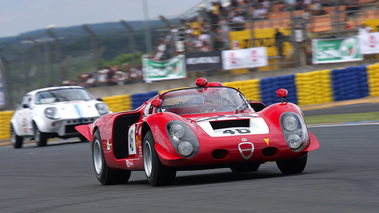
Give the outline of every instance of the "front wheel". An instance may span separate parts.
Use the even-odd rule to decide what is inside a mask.
[[[131,173],[132,172],[128,170],[124,170],[116,171],[109,168],[105,160],[100,134],[99,130],[96,130],[93,138],[92,155],[92,159],[95,173],[96,177],[101,184],[103,185],[107,185],[120,184],[127,183],[130,177]]]
[[[283,174],[291,174],[302,173],[306,166],[307,162],[307,153],[306,155],[302,157],[297,159],[293,159],[276,161],[276,163],[278,167]]]
[[[175,178],[176,174],[176,170],[172,168],[164,166],[160,161],[157,153],[155,149],[155,142],[152,134],[151,131],[147,132],[147,133],[144,138],[143,145],[143,151],[144,171],[149,183],[153,186],[171,185],[173,182]]]
[[[19,149],[17,148],[22,148],[23,142],[23,137],[17,135],[14,129],[13,125],[11,125],[11,142],[14,148]]]
[[[48,135],[44,133],[40,132],[40,131],[35,123],[33,124],[34,138],[34,139],[37,144],[38,147],[42,147],[47,145]]]

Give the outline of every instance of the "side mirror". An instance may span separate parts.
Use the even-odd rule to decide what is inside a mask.
[[[288,93],[289,92],[285,89],[278,89],[276,93],[278,96],[279,97],[281,98],[281,102],[283,103],[283,98],[285,98],[285,102],[287,103],[288,101],[287,99]]]
[[[28,104],[24,104],[23,103],[22,108],[29,108],[29,105]]]
[[[103,101],[103,99],[102,98],[98,98],[95,100],[99,101]]]
[[[152,105],[152,106],[156,107],[160,107],[162,104],[162,100],[160,99],[154,99],[154,101],[153,99],[151,103]]]

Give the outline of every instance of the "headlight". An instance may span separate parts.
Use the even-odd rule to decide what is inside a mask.
[[[295,117],[291,116],[287,116],[284,120],[283,123],[283,127],[288,131],[293,131],[297,129],[298,127],[298,121]]]
[[[295,134],[291,134],[291,136],[290,134],[287,140],[288,140],[287,142],[290,148],[294,149],[298,149],[302,144],[302,141],[299,135]]]
[[[197,153],[199,149],[199,142],[195,134],[189,126],[183,122],[174,120],[167,123],[166,128],[167,133],[173,146],[179,155],[186,158],[190,158],[194,157]]]
[[[186,157],[191,155],[193,151],[193,146],[190,142],[186,141],[184,141],[180,143],[178,147],[179,153],[184,156],[186,156]]]
[[[305,147],[308,141],[308,133],[304,120],[297,114],[293,112],[286,112],[282,114],[280,118],[280,122],[282,129],[283,134],[286,141],[289,147],[292,151],[298,152],[302,151]]]
[[[55,119],[59,118],[57,113],[57,109],[54,107],[49,107],[45,109],[44,112],[46,117],[50,119]]]
[[[97,110],[98,110],[99,114],[102,115],[107,114],[109,110],[108,106],[104,103],[98,103],[95,105]]]
[[[181,125],[177,124],[173,124],[170,128],[170,134],[173,136],[177,138],[181,138],[184,134],[184,129]]]

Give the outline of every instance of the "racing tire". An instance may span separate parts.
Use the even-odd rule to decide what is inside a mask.
[[[34,139],[38,147],[42,147],[47,145],[48,135],[44,133],[40,132],[40,131],[35,123],[33,123]]]
[[[105,185],[124,184],[127,183],[130,177],[131,173],[131,171],[127,170],[120,170],[116,171],[109,168],[105,160],[100,134],[99,130],[96,130],[93,138],[92,153],[92,160],[95,173],[96,177],[101,184]]]
[[[152,134],[151,131],[148,131],[144,138],[143,143],[143,153],[144,171],[149,183],[153,186],[158,186],[171,185],[174,181],[176,174],[176,170],[172,168],[164,166],[161,162],[160,163],[159,157],[155,149],[155,142]]]
[[[11,125],[11,142],[12,144],[15,149],[22,148],[23,144],[23,137],[17,135],[14,129],[13,125]]]
[[[282,173],[283,174],[291,174],[302,173],[304,170],[306,166],[307,162],[307,155],[308,157],[307,153],[306,155],[302,157],[297,159],[293,159],[276,161],[276,163],[279,169]]]
[[[234,173],[241,173],[257,171],[259,169],[260,165],[260,163],[254,162],[250,162],[250,163],[234,165],[230,167],[231,171]]]

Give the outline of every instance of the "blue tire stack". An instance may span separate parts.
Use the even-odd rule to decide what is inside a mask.
[[[132,108],[133,110],[137,108],[143,104],[146,101],[158,94],[158,91],[150,91],[152,92],[142,93],[133,94],[131,95],[132,103]]]
[[[356,99],[362,98],[368,96],[369,92],[367,80],[367,75],[366,66],[357,66],[353,67],[350,67],[342,69],[338,69],[332,70],[331,74],[333,91],[334,100],[337,101]]]
[[[280,102],[280,98],[275,94],[277,90],[282,88],[288,90],[288,102],[291,102],[297,104],[296,88],[295,81],[295,75],[288,75],[286,76],[273,77],[269,78],[261,79],[260,83],[261,101],[267,106],[271,105],[271,104]]]

